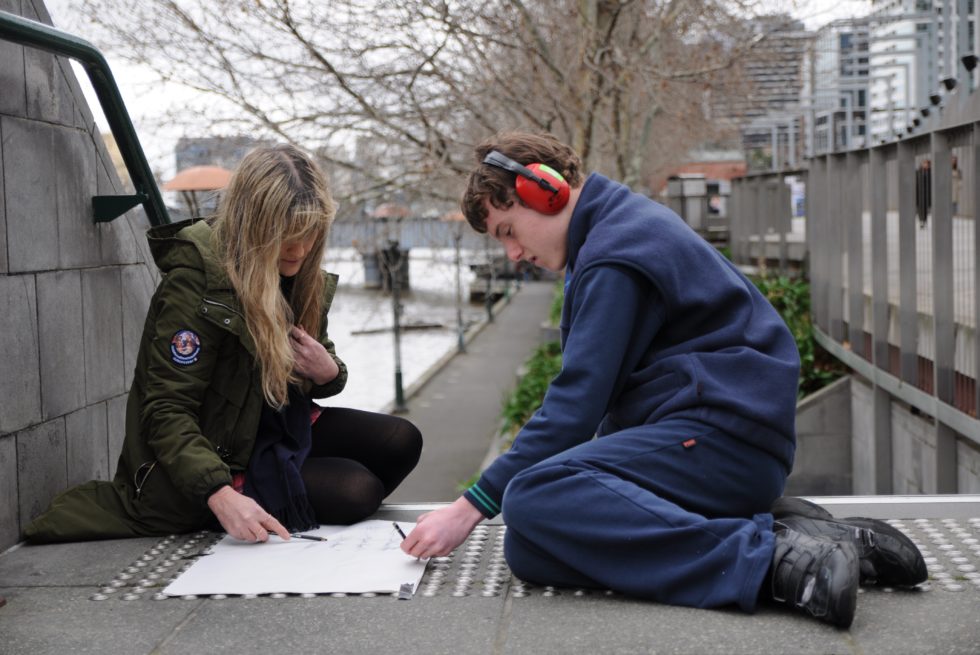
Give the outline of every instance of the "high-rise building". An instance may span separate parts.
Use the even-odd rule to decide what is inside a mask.
[[[812,35],[805,31],[803,23],[784,15],[776,15],[759,20],[755,28],[766,35],[760,46],[748,58],[744,65],[747,73],[749,93],[745,107],[745,117],[751,119],[772,111],[777,111],[797,102],[798,95],[802,85],[801,66],[807,45]]]
[[[871,47],[870,55],[872,72],[871,95],[871,128],[873,139],[891,138],[904,132],[917,117],[919,109],[930,106],[940,90],[941,81],[948,78],[967,83],[969,76],[960,60],[962,55],[976,51],[974,31],[976,9],[974,0],[872,0]]]
[[[250,150],[263,145],[271,145],[272,142],[260,140],[247,136],[214,136],[210,137],[183,137],[179,139],[175,149],[176,167],[177,172],[192,166],[207,165],[219,166],[231,170],[235,170],[241,160]]]
[[[797,105],[803,82],[802,71],[803,58],[812,35],[805,30],[802,22],[787,15],[779,14],[754,20],[750,28],[760,39],[759,44],[747,55],[743,64],[746,92],[741,101],[727,107],[724,113],[727,119],[740,125],[741,145],[748,155],[750,168],[767,168],[774,155],[772,151],[773,139],[786,141],[789,137],[779,131],[777,124],[790,108]],[[795,126],[790,131],[799,130],[799,123],[793,119]]]
[[[833,21],[819,29],[810,44],[803,66],[803,83],[799,103],[800,112],[805,118],[804,137],[807,155],[858,146],[864,143],[869,92],[869,27],[867,17]]]

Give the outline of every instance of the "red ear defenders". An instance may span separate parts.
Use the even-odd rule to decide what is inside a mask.
[[[540,213],[550,215],[559,213],[567,204],[570,192],[569,186],[560,173],[545,164],[533,163],[526,166],[520,164],[497,151],[490,151],[482,162],[517,174],[515,186],[517,195],[526,206]]]

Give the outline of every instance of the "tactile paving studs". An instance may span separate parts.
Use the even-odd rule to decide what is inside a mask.
[[[506,527],[481,525],[477,527],[466,541],[452,554],[431,559],[415,595],[424,598],[448,595],[458,598],[498,597],[507,594],[516,599],[534,595],[540,597],[578,597],[615,596],[611,590],[568,589],[536,586],[514,577],[503,555]],[[907,535],[921,552],[927,567],[930,579],[914,588],[919,592],[980,593],[980,517],[966,520],[940,519],[888,520],[887,523]],[[192,535],[166,537],[146,551],[90,596],[90,600],[124,599],[129,600],[146,599],[165,600],[162,589],[222,538],[222,534],[202,532]],[[335,598],[358,597],[373,597],[380,594],[334,594],[298,594],[304,598],[327,596]],[[219,594],[203,597],[211,601],[232,598],[254,599],[261,596],[254,594],[230,596]],[[908,593],[908,591],[875,586],[866,593]],[[287,598],[290,594],[263,594],[262,598]]]
[[[512,595],[517,598],[521,598],[526,597],[530,594],[528,590],[529,586],[528,584],[520,580],[516,580],[515,584],[511,588]]]

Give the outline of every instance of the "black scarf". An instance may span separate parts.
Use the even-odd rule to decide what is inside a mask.
[[[297,388],[289,386],[289,403],[279,412],[267,404],[263,405],[258,431],[252,453],[247,466],[243,493],[252,498],[291,532],[313,529],[319,526],[307,497],[300,470],[311,448],[310,402]]]

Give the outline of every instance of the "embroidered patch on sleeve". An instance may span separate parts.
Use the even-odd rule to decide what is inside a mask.
[[[186,366],[196,362],[200,353],[201,348],[199,336],[191,330],[183,329],[175,333],[171,340],[170,346],[172,357],[172,361],[181,366]]]

